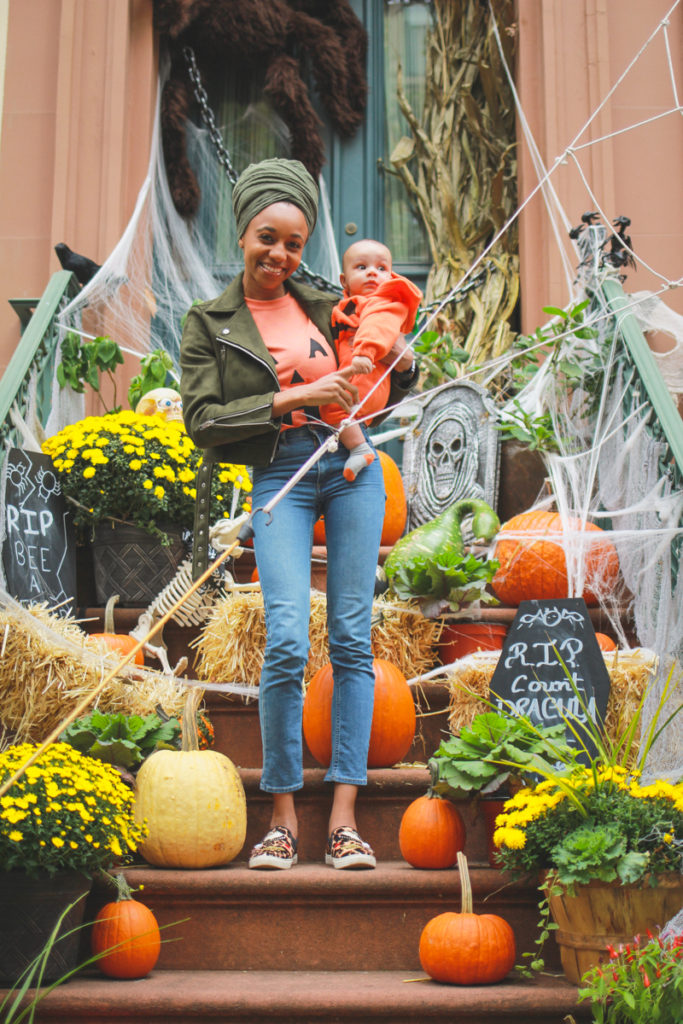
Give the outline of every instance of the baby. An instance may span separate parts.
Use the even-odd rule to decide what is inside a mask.
[[[351,366],[354,375],[352,380],[359,390],[360,413],[363,417],[378,413],[385,407],[390,391],[389,375],[380,361],[390,352],[399,335],[412,330],[422,294],[418,288],[405,278],[392,272],[392,255],[386,246],[376,240],[364,239],[353,243],[344,253],[340,278],[345,293],[331,313],[332,335],[337,345],[340,368]],[[352,424],[341,430],[340,439],[349,452],[343,472],[345,478],[351,482],[374,458],[374,452],[365,439],[360,424]],[[346,417],[344,412],[337,404],[321,407],[321,418],[330,425],[338,425]]]

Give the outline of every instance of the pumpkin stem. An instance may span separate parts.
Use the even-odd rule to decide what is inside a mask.
[[[468,868],[467,857],[460,851],[457,852],[457,860],[461,883],[461,914],[471,914],[473,909],[473,904],[471,883]]]
[[[121,872],[114,876],[104,869],[100,868],[97,873],[98,878],[105,884],[116,891],[116,902],[124,900],[129,900],[133,898],[132,892],[124,875]]]
[[[197,724],[197,713],[199,705],[203,697],[204,690],[198,687],[189,687],[185,701],[183,710],[182,723],[182,745],[181,749],[184,751],[199,751],[199,740]]]
[[[119,873],[115,876],[115,880],[118,892],[117,898],[117,902],[134,899],[133,898],[132,892],[123,873]]]
[[[115,634],[114,618],[114,607],[119,600],[119,594],[113,595],[108,599],[105,607],[104,624],[104,632],[106,633]]]

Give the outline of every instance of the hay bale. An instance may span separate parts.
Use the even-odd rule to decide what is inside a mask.
[[[646,688],[656,668],[657,660],[653,652],[640,648],[630,650],[619,650],[603,653],[610,680],[610,691],[605,718],[605,733],[613,741],[626,730],[639,706]],[[470,725],[475,715],[488,709],[486,702],[490,697],[490,683],[501,652],[478,651],[450,665],[449,680],[450,696],[448,725],[451,733],[457,735],[462,728]]]
[[[83,632],[73,618],[54,615],[45,604],[23,608],[8,605],[0,608],[0,684],[2,695],[0,714],[0,748],[19,742],[39,742],[46,738],[86,695],[93,692],[104,678],[118,663],[120,658],[106,651],[102,643]],[[107,684],[95,703],[102,711],[147,715],[160,705],[168,715],[181,713],[185,691],[178,681],[161,674],[127,667]]]
[[[238,682],[257,687],[263,663],[266,635],[261,592],[243,592],[235,591],[215,606],[202,632],[192,645],[198,652],[196,671],[199,679],[216,682]],[[415,603],[379,598],[373,602],[372,631],[371,635],[373,656],[391,661],[408,677],[421,674],[436,662],[435,646],[442,630],[442,621],[425,619]],[[326,595],[312,590],[309,634],[310,650],[304,677],[305,684],[329,659]]]

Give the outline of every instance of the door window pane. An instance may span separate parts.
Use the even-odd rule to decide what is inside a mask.
[[[399,64],[402,70],[403,89],[409,103],[417,117],[421,118],[424,102],[426,39],[431,23],[431,5],[428,0],[385,0],[384,33],[385,151],[385,163],[402,136],[412,134],[400,109],[397,97],[397,75]],[[430,259],[426,234],[421,221],[411,208],[405,188],[397,178],[389,174],[384,174],[385,241],[392,252],[394,263],[428,263]]]

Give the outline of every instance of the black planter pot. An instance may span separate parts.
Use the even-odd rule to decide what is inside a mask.
[[[83,923],[87,895],[91,886],[91,880],[78,871],[62,871],[53,876],[33,878],[19,871],[0,872],[0,985],[14,986],[28,966],[42,951],[60,916],[70,904],[74,904],[62,923],[57,941],[53,945],[42,978],[42,983],[49,983],[57,980],[78,966],[80,927]]]
[[[105,605],[110,596],[118,593],[120,607],[144,607],[153,601],[162,589],[170,582],[186,554],[180,529],[172,526],[161,526],[171,539],[170,545],[162,545],[159,539],[136,526],[115,522],[98,525],[95,529],[94,537],[91,543],[93,560],[95,595],[98,604]]]

